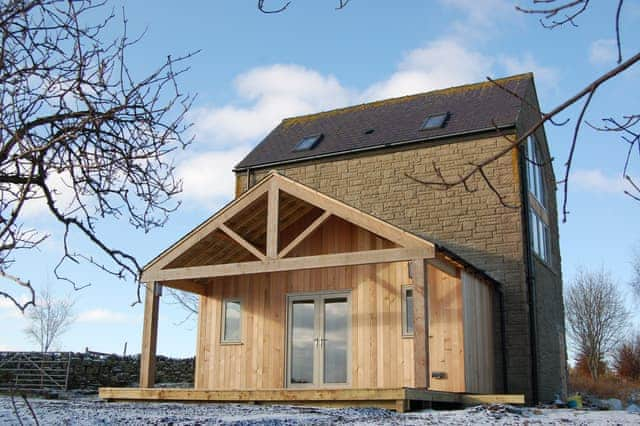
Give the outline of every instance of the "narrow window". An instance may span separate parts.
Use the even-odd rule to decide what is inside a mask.
[[[530,136],[527,142],[527,167],[528,187],[529,191],[541,205],[541,206],[545,208],[547,207],[545,197],[545,188],[543,176],[543,170],[542,166],[543,160],[537,141],[533,136]]]
[[[530,210],[531,230],[531,243],[533,251],[539,258],[548,263],[550,258],[550,235],[548,226],[537,213],[533,210]]]
[[[402,336],[414,336],[414,326],[413,303],[413,288],[410,286],[402,286]]]
[[[421,130],[425,130],[444,127],[449,116],[448,112],[444,113],[436,114],[428,116],[422,123]]]
[[[528,138],[526,146],[526,165],[530,206],[530,239],[532,251],[544,262],[549,263],[550,257],[550,235],[548,223],[542,218],[547,216],[546,211],[547,207],[546,196],[546,190],[542,165],[544,158],[540,149],[540,145],[533,135]]]
[[[240,300],[223,300],[222,319],[222,343],[237,343],[241,342],[241,304]]]

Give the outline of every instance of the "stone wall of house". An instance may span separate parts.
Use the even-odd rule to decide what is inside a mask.
[[[567,377],[566,362],[566,348],[562,277],[557,204],[556,195],[556,182],[548,142],[544,131],[540,129],[534,134],[543,150],[543,175],[546,190],[546,210],[550,235],[550,255],[547,263],[532,253],[532,283],[534,290],[536,345],[538,396],[541,401],[552,401],[556,395],[566,394]],[[539,120],[539,113],[529,105],[537,105],[537,96],[532,85],[527,94],[527,101],[524,105],[517,125],[520,134],[529,129]]]
[[[416,182],[407,175],[423,180],[454,179],[470,169],[469,163],[482,160],[508,146],[509,142],[504,138],[493,135],[482,138],[459,138],[455,142],[448,138],[447,143],[422,143],[403,148],[391,149],[280,166],[276,169],[282,174],[364,211],[412,232],[424,235],[433,241],[440,243],[489,274],[504,285],[506,367],[507,391],[515,393],[525,393],[531,399],[531,361],[529,331],[529,319],[523,250],[524,246],[519,181],[520,177],[518,153],[515,149],[485,169],[486,175],[502,199],[497,196],[479,174],[470,179],[466,190],[462,185],[445,191]],[[237,175],[237,193],[246,188],[247,173],[242,172]],[[271,169],[253,170],[252,185],[267,174]],[[502,365],[498,361],[497,370],[502,372]]]

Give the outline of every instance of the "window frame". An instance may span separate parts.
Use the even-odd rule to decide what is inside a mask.
[[[549,226],[539,214],[532,207],[530,210],[531,246],[533,253],[545,263],[550,265],[550,231]]]
[[[414,337],[415,333],[414,322],[413,311],[414,301],[414,289],[413,285],[401,285],[401,331],[402,337]],[[411,317],[413,321],[410,322],[408,316],[409,312],[407,308],[407,293],[411,291]],[[411,327],[409,331],[409,324]]]
[[[305,136],[300,139],[294,148],[292,152],[301,152],[310,151],[314,149],[319,143],[323,138],[323,133],[316,134]],[[301,147],[302,143],[307,143],[309,140],[307,147]]]
[[[431,130],[445,127],[445,126],[448,121],[450,116],[450,112],[442,112],[428,115],[423,121],[420,127],[420,130]],[[428,121],[442,117],[439,125],[435,125],[427,126]]]
[[[243,324],[242,317],[242,300],[239,298],[227,298],[222,300],[220,342],[222,344],[242,344],[242,322]],[[239,306],[240,315],[238,327],[239,331],[238,334],[238,338],[228,338],[226,335],[227,311],[227,305],[230,303],[237,303]]]
[[[544,173],[542,164],[543,158],[538,140],[534,135],[530,135],[527,140],[526,155],[526,161],[528,188],[528,192],[532,195],[542,208],[546,210],[547,206],[547,186],[544,177]]]
[[[544,264],[551,266],[551,237],[549,221],[547,197],[549,193],[549,189],[546,183],[544,171],[542,164],[544,160],[541,147],[538,139],[534,135],[530,135],[527,140],[525,156],[527,179],[527,188],[529,209],[530,247],[535,256],[539,258]]]

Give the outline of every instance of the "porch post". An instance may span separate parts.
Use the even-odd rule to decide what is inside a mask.
[[[149,388],[154,387],[155,383],[156,363],[156,353],[157,333],[159,302],[161,291],[161,286],[158,282],[145,283],[146,290],[145,299],[144,316],[140,362],[140,388]]]
[[[430,383],[429,372],[429,343],[428,338],[429,322],[428,299],[427,270],[426,259],[416,259],[412,261],[413,300],[414,320],[414,377],[415,387],[422,388],[428,388]]]

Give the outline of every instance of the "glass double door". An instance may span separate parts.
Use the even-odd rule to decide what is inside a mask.
[[[345,293],[331,293],[288,296],[288,345],[287,382],[289,386],[316,386],[345,385],[349,383],[350,353],[350,312],[349,295]]]

